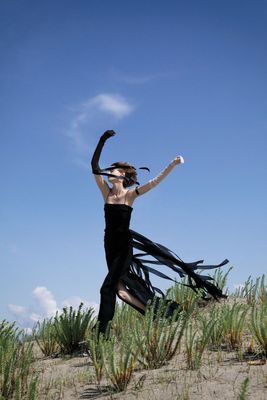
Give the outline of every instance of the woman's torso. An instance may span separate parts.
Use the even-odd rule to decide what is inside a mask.
[[[110,193],[109,191],[104,207],[105,215],[105,220],[106,224],[105,231],[106,234],[111,233],[121,233],[129,231],[131,215],[133,208],[128,204],[126,204],[127,198],[127,193],[124,199],[124,203],[109,203]]]

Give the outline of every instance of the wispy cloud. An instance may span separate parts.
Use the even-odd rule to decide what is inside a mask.
[[[157,79],[165,76],[167,74],[153,74],[155,75],[136,76],[126,76],[128,75],[123,76],[123,75],[118,78],[120,81],[131,85],[142,85],[148,83]]]
[[[124,97],[118,94],[110,93],[102,93],[88,99],[74,109],[74,116],[70,122],[69,127],[66,131],[66,134],[70,139],[75,151],[81,154],[89,151],[88,137],[88,133],[99,119],[99,117],[103,118],[104,116],[109,117],[113,120],[121,119],[131,114],[134,110],[134,106]]]
[[[11,312],[12,313],[16,315],[20,315],[25,314],[26,310],[26,308],[25,307],[13,304],[9,304],[8,307]]]
[[[131,74],[120,71],[116,69],[112,69],[110,72],[113,79],[117,80],[116,81],[131,85],[143,85],[159,79],[164,78],[170,76],[171,73],[162,72],[145,74]]]

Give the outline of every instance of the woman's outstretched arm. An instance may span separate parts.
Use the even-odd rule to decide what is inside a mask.
[[[101,172],[101,169],[99,165],[99,161],[102,150],[107,139],[115,135],[115,132],[112,130],[108,130],[104,132],[104,133],[100,138],[96,148],[93,155],[91,162],[92,172],[94,175],[97,184],[103,195],[104,199],[107,197],[109,191],[109,187],[102,175],[99,175],[99,172]]]
[[[161,173],[154,178],[148,181],[148,182],[132,191],[135,193],[135,197],[139,196],[137,195],[142,195],[148,191],[155,187],[172,171],[176,165],[185,163],[184,162],[184,160],[182,156],[177,156]]]

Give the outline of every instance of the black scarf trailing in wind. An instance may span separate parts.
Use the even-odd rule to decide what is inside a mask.
[[[121,179],[127,182],[128,184],[128,179],[126,176],[120,175],[119,176],[111,173],[106,173],[102,171],[111,171],[117,168],[119,169],[123,169],[127,170],[130,168],[131,168],[135,170],[137,169],[134,166],[122,166],[116,167],[116,162],[114,165],[106,168],[97,170],[94,174],[99,175],[107,176],[110,177],[114,177],[118,179]],[[150,172],[150,169],[147,167],[139,167],[138,169],[144,169]],[[134,184],[139,185],[141,184],[137,181],[134,181]]]
[[[188,276],[188,286],[196,292],[200,290],[204,291],[203,295],[203,299],[208,293],[216,299],[227,297],[218,286],[210,282],[214,280],[211,276],[198,274],[195,270],[209,270],[221,267],[228,263],[229,259],[226,259],[217,265],[201,265],[203,260],[187,263],[180,259],[179,256],[169,249],[161,244],[152,241],[146,237],[130,229],[132,240],[132,247],[140,251],[139,253],[133,254],[130,271],[132,275],[137,275],[145,281],[147,290],[155,295],[155,291],[159,293],[164,297],[164,295],[162,291],[152,285],[149,279],[149,272],[163,278],[176,282],[176,280],[171,278],[167,275],[148,265],[159,265],[167,267],[178,273],[181,278]]]

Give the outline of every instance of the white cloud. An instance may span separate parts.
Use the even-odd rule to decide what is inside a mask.
[[[29,327],[25,328],[23,330],[26,335],[32,335],[33,331],[33,329]]]
[[[42,316],[36,313],[31,313],[29,318],[30,318],[31,321],[36,322],[40,321],[44,318]]]
[[[93,308],[95,316],[98,312],[99,308],[99,304],[83,299],[78,296],[72,296],[66,299],[61,303],[59,307],[55,299],[53,294],[47,288],[43,286],[38,286],[32,291],[36,302],[30,307],[25,307],[20,305],[10,304],[8,306],[9,311],[15,316],[16,322],[18,326],[26,332],[31,333],[32,327],[36,322],[41,321],[46,318],[54,317],[57,311],[61,314],[63,307],[68,307],[72,306],[74,309],[78,309],[80,303],[83,303],[83,311],[87,308]]]
[[[23,314],[27,313],[26,312],[26,308],[22,306],[13,304],[9,304],[8,307],[8,308],[11,312],[13,314],[17,316]]]
[[[33,292],[34,295],[41,308],[43,309],[45,317],[51,317],[55,315],[58,310],[56,301],[55,300],[53,294],[45,287],[43,287],[39,286],[41,287],[36,287]]]
[[[116,94],[99,94],[92,99],[85,103],[85,107],[89,108],[95,107],[99,110],[110,114],[117,118],[122,118],[128,115],[132,112],[134,108],[127,101],[127,100],[120,95]],[[81,116],[84,118],[84,115]]]
[[[129,115],[133,112],[134,108],[124,97],[118,94],[110,93],[101,93],[87,100],[76,108],[74,111],[75,115],[70,122],[70,126],[65,133],[69,138],[75,150],[79,153],[88,153],[90,148],[87,142],[87,136],[90,129],[93,129],[95,123],[99,121],[99,117],[102,121],[104,116],[113,119],[107,121],[107,124],[112,123],[112,120],[121,119]]]

